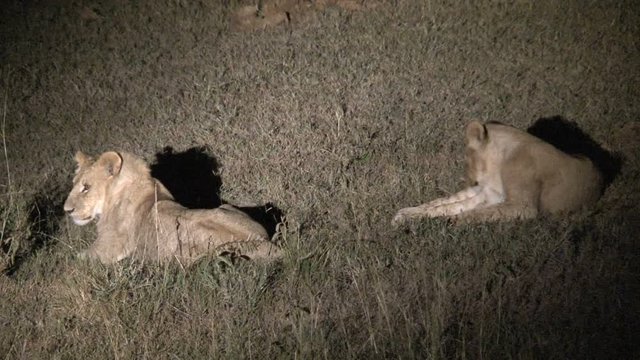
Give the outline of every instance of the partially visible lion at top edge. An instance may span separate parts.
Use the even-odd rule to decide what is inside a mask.
[[[231,29],[238,31],[249,31],[262,30],[279,26],[285,24],[302,22],[315,12],[324,10],[328,7],[333,7],[342,9],[346,11],[357,11],[374,8],[378,5],[378,1],[344,0],[317,0],[311,1],[289,0],[261,0],[252,5],[239,6],[231,15]]]

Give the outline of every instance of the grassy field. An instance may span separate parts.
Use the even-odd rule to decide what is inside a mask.
[[[337,5],[292,15],[289,22],[267,29],[236,31],[230,21],[234,10],[250,1],[22,1],[5,1],[0,8],[0,85],[3,147],[0,171],[0,266],[0,355],[8,359],[66,358],[105,359],[281,358],[562,359],[640,359],[640,126],[640,5],[636,2],[539,1],[451,2],[400,0],[371,2],[355,11]],[[281,262],[263,264],[210,257],[183,271],[177,264],[154,266],[125,261],[115,267],[83,262],[73,256],[95,238],[94,228],[77,228],[61,211],[75,165],[71,157],[79,149],[94,154],[114,148],[144,156],[187,206],[212,206],[225,202],[250,207],[270,206],[271,222],[281,222],[274,237],[286,251]],[[496,120],[526,129],[539,119],[558,115],[572,121],[604,147],[622,157],[622,167],[596,207],[567,217],[508,223],[457,226],[444,220],[428,220],[395,230],[389,225],[394,212],[455,191],[463,186],[463,127],[469,120]]]

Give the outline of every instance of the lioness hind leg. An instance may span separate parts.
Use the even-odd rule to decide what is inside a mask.
[[[239,237],[253,240],[258,239],[263,240],[267,240],[267,233],[263,226],[262,226],[252,219],[246,213],[231,205],[225,204],[216,209],[212,210],[215,215],[217,223],[227,228],[228,231],[237,233]]]
[[[248,257],[253,260],[269,260],[281,258],[283,255],[281,248],[268,241],[258,241],[251,245],[255,246],[247,246],[242,250],[242,254]]]

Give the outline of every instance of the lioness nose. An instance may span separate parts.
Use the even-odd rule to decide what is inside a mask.
[[[74,211],[74,207],[70,206],[71,205],[64,204],[64,211],[68,213],[70,213]]]

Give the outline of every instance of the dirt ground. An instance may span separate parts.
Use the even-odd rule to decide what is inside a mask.
[[[531,1],[307,1],[118,1],[22,0],[0,5],[0,60],[2,159],[0,170],[1,257],[0,294],[0,352],[7,358],[378,358],[463,359],[541,358],[545,359],[638,358],[640,230],[640,7],[637,2]],[[273,264],[237,263],[212,255],[185,271],[175,264],[157,266],[126,261],[114,266],[82,262],[74,257],[96,237],[92,226],[79,228],[63,215],[62,204],[71,185],[76,149],[94,154],[113,149],[140,154],[183,204],[193,207],[213,207],[225,202],[242,206],[262,218],[287,255]],[[552,118],[572,122],[622,162],[596,207],[566,217],[504,223],[457,226],[445,220],[424,220],[396,230],[389,224],[395,211],[459,190],[464,184],[463,129],[470,120],[499,121],[526,129]]]

